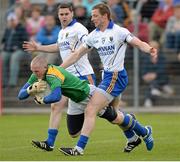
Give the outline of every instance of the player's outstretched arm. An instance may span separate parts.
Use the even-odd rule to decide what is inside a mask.
[[[35,41],[24,41],[23,46],[22,44],[24,51],[31,52],[39,51],[44,52],[54,53],[59,51],[57,43],[49,45],[41,45],[39,44]]]
[[[154,62],[158,61],[157,60],[157,58],[158,52],[157,54],[157,49],[156,49],[152,47],[147,43],[140,40],[139,38],[135,37],[131,40],[130,44],[133,46],[138,48],[142,51],[146,53],[149,53],[151,55],[153,63]]]
[[[63,62],[60,66],[64,68],[66,68],[70,66],[79,60],[82,56],[86,54],[89,50],[88,48],[82,45],[80,47],[74,51],[72,51],[69,57],[65,60]]]
[[[38,51],[38,46],[39,46],[37,42],[33,41],[24,41],[23,45],[22,46],[24,50],[24,51],[31,52]]]

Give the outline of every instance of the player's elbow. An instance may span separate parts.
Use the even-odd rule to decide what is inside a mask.
[[[61,99],[61,94],[57,95],[56,96],[54,99],[54,102],[52,103],[57,102],[59,102]]]
[[[59,87],[57,88],[56,88],[54,92],[55,92],[54,98],[54,102],[56,102],[60,101],[62,96],[61,93],[61,88]]]
[[[57,102],[61,100],[61,88],[59,87],[57,87],[52,93],[44,98],[44,102],[45,104],[49,104]]]
[[[19,94],[18,93],[18,98],[19,100],[23,100],[24,98]]]
[[[24,89],[20,90],[20,91],[18,95],[18,99],[20,100],[23,100],[27,98],[28,98],[29,94],[27,93],[25,89]]]

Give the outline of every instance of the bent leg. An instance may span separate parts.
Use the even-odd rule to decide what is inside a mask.
[[[133,119],[133,117],[129,114],[125,114],[124,117],[124,119],[122,123],[119,123],[119,124],[122,128],[123,129],[126,131],[127,130],[133,130],[137,135],[142,137],[146,145],[147,150],[150,151],[152,150],[154,143],[154,141],[152,137],[152,128],[149,126],[144,126],[137,121],[138,120]]]

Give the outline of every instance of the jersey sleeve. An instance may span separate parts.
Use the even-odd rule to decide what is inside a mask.
[[[89,48],[93,48],[93,38],[92,40],[93,36],[93,33],[91,32],[86,38],[84,43],[83,44],[84,47]]]
[[[134,36],[129,30],[125,28],[121,28],[119,34],[120,38],[125,42],[129,42],[128,43],[132,41],[130,40],[132,40]]]
[[[85,26],[79,25],[78,30],[78,40],[80,40],[80,42],[85,42],[86,38],[88,34],[88,30],[84,27]]]

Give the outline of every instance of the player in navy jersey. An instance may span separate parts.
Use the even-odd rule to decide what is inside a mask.
[[[85,118],[83,126],[79,140],[74,148],[60,148],[60,151],[67,155],[82,155],[86,145],[95,125],[96,115],[102,108],[110,104],[114,107],[117,107],[118,103],[121,94],[125,89],[128,83],[128,78],[127,73],[124,67],[124,63],[125,53],[128,43],[129,44],[151,55],[153,61],[157,60],[157,50],[146,43],[142,41],[129,32],[126,28],[121,27],[113,23],[114,22],[110,19],[111,15],[108,6],[103,3],[93,6],[92,13],[92,20],[95,25],[96,29],[90,33],[86,39],[85,43],[83,44],[71,54],[71,56],[64,61],[61,66],[67,68],[81,58],[85,53],[93,48],[96,48],[100,57],[104,69],[103,72],[103,78],[97,89],[89,102],[85,111]],[[142,137],[146,145],[147,150],[149,151],[153,149],[154,141],[152,137],[152,130],[151,126],[143,126],[127,114],[121,113],[120,118],[115,123],[122,127],[133,131],[141,137]],[[128,134],[129,138],[131,137],[131,134]]]

